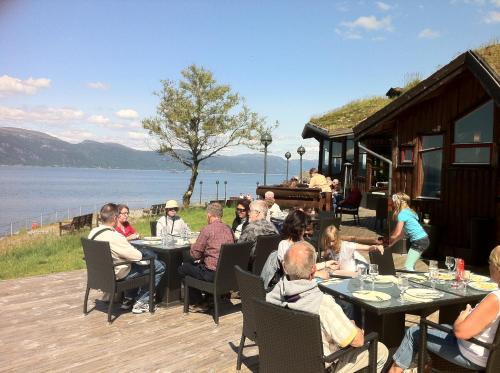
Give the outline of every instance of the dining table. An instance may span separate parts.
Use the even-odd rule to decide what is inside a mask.
[[[373,290],[386,294],[381,299],[369,300],[359,299],[355,294],[359,296],[359,292],[370,292],[372,288],[371,282],[357,278],[333,278],[319,283],[319,287],[324,293],[329,294],[336,298],[343,299],[364,310],[364,328],[366,333],[373,331],[379,333],[379,340],[389,348],[398,347],[404,335],[405,329],[405,313],[422,312],[431,309],[440,311],[439,323],[453,323],[459,312],[468,303],[474,304],[478,302],[489,293],[469,288],[463,289],[455,289],[450,286],[450,282],[436,284],[436,289],[439,293],[439,298],[433,299],[424,299],[416,301],[401,300],[401,293],[396,283],[396,277],[394,276],[394,281],[382,283],[375,282]],[[419,276],[414,279],[409,278],[409,289],[419,289],[423,292],[433,292],[432,285],[427,279]]]
[[[185,241],[173,241],[167,244],[162,244],[161,241],[135,240],[129,242],[139,250],[148,249],[154,252],[160,260],[164,261],[166,268],[166,272],[161,281],[158,287],[156,297],[157,302],[161,302],[163,306],[167,307],[180,304],[181,298],[181,278],[178,272],[178,267],[183,263],[183,258],[188,255],[190,248],[189,242]]]

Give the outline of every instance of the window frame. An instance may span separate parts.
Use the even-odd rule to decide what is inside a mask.
[[[434,200],[438,201],[441,200],[444,162],[445,152],[444,154],[445,144],[445,132],[439,132],[437,133],[423,133],[418,135],[419,142],[418,153],[418,159],[419,165],[422,169],[422,177],[419,194],[415,199],[422,200]],[[423,191],[424,187],[425,175],[423,167],[423,159],[422,155],[434,151],[441,151],[441,161],[440,184],[440,190],[441,192],[439,197],[427,196],[421,195]],[[423,137],[429,137],[432,136],[442,136],[442,143],[440,147],[423,148]]]
[[[399,156],[400,154],[399,162],[399,166],[414,166],[415,162],[415,148],[414,144],[404,144],[399,146]],[[411,160],[406,160],[405,153],[406,150],[411,150]]]

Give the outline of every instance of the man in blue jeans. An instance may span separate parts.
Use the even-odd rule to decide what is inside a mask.
[[[132,261],[135,263],[120,265],[115,267],[115,275],[117,280],[135,278],[145,274],[149,273],[149,260],[142,261],[143,255],[140,251],[135,248],[127,241],[126,237],[115,231],[119,212],[116,204],[108,203],[101,208],[100,213],[100,218],[101,224],[90,231],[88,238],[94,240],[108,242],[109,243],[114,264],[125,261]],[[123,309],[129,309],[133,306],[132,312],[137,314],[145,312],[149,310],[149,287],[141,287],[137,290],[133,289],[126,292],[124,300],[121,307]],[[165,271],[165,265],[159,259],[154,259],[155,273],[155,288],[157,287]]]

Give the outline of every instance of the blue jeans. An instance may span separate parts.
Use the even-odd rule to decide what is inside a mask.
[[[453,334],[432,328],[428,328],[427,339],[427,350],[439,356],[448,361],[469,369],[480,370],[484,369],[465,358],[460,352],[456,338]],[[393,356],[394,362],[400,367],[404,369],[408,369],[419,347],[420,331],[419,326],[413,326],[407,330],[405,336],[400,346]]]
[[[126,291],[125,296],[129,298],[136,298],[137,302],[145,303],[149,303],[149,286],[141,287],[137,290],[134,289]],[[140,265],[133,263],[131,269],[130,273],[124,279],[130,279],[138,277],[149,273],[149,265]],[[155,276],[155,282],[154,287],[157,287],[166,269],[164,263],[158,259],[154,259]]]

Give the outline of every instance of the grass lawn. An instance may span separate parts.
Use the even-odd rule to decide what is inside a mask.
[[[57,227],[53,225],[44,229],[44,234],[32,234],[24,233],[11,237],[4,237],[0,242],[0,280],[59,272],[85,268],[85,263],[83,259],[83,253],[79,237],[87,237],[89,230],[81,231],[80,233],[68,234],[59,237]],[[191,208],[178,213],[186,222],[192,231],[198,231],[207,224],[205,208]],[[150,236],[149,216],[145,218],[131,218],[130,220],[135,229],[143,236]],[[225,208],[223,220],[229,226],[234,218],[234,208]]]

